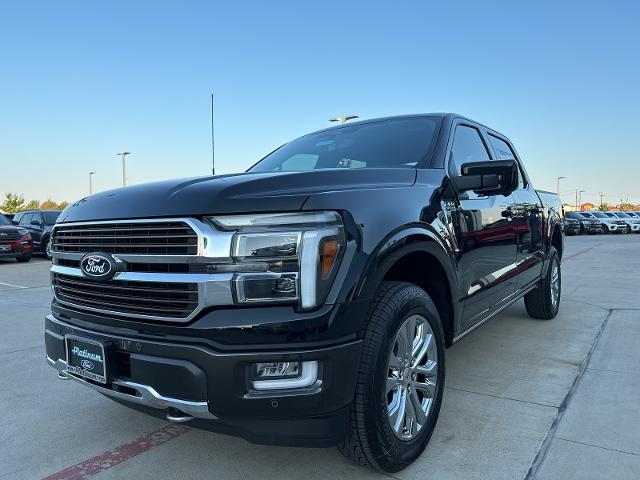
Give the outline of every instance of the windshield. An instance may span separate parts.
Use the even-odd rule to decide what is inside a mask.
[[[630,218],[630,216],[623,212],[617,212],[614,214],[620,218]]]
[[[603,213],[599,212],[595,212],[591,215],[593,215],[598,218],[609,218]]]
[[[0,214],[0,225],[13,225],[11,221],[10,221],[2,214]]]
[[[585,212],[581,213],[582,216],[586,218],[593,219],[593,216],[589,213],[583,213]]]
[[[342,127],[307,135],[286,144],[263,159],[248,171],[252,172],[297,171],[336,168],[354,169],[365,168],[413,168],[424,165],[431,158],[442,118],[433,116],[397,118]]]
[[[51,225],[55,224],[55,223],[61,212],[62,211],[43,211],[42,213],[46,225]]]

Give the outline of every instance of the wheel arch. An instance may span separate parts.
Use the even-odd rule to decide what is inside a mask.
[[[372,299],[382,282],[390,280],[410,282],[424,289],[436,304],[442,321],[447,346],[451,345],[456,331],[458,278],[455,266],[455,260],[451,250],[439,236],[422,228],[411,228],[393,235],[380,245],[365,271],[361,285],[357,290],[360,297],[367,297]]]

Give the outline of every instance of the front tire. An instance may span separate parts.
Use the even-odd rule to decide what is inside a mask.
[[[549,258],[549,266],[546,273],[539,286],[525,295],[524,299],[527,312],[533,318],[545,320],[552,320],[557,314],[559,309],[561,294],[561,267],[560,256],[554,247],[550,247]]]
[[[45,240],[45,254],[47,259],[52,260],[51,245],[51,238],[49,237],[48,236]]]
[[[364,335],[355,396],[351,409],[349,434],[337,447],[343,454],[357,463],[388,473],[397,472],[415,461],[424,450],[432,435],[438,418],[443,394],[445,375],[444,336],[440,318],[435,304],[425,291],[413,284],[402,282],[383,282],[369,311],[367,326]]]

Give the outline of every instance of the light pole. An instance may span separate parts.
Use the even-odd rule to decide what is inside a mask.
[[[599,192],[600,202],[600,209],[602,209],[603,204],[603,200],[604,194],[601,192]]]
[[[131,154],[130,152],[124,151],[125,152],[117,153],[118,156],[121,156],[122,160],[122,179],[123,187],[127,186],[126,185],[126,156]]]
[[[358,115],[350,114],[351,115],[339,116],[329,119],[330,122],[338,122],[341,124],[345,124],[348,120],[359,118],[359,116]]]
[[[91,196],[93,193],[92,180],[92,176],[97,172],[93,171],[90,171],[89,174],[89,192]]]
[[[577,193],[579,193],[579,198],[578,203],[577,210],[581,211],[581,197],[583,192],[587,192],[585,190],[581,190]]]
[[[558,177],[557,178],[557,192],[556,192],[559,196],[560,192],[560,180],[563,179],[568,178],[564,176],[560,176]]]

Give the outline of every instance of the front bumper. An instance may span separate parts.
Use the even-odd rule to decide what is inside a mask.
[[[583,223],[582,226],[584,232],[587,233],[599,233],[601,230],[601,225],[596,223],[592,224],[590,223]]]
[[[34,250],[33,243],[31,240],[26,241],[20,240],[8,242],[0,242],[0,246],[6,247],[4,248],[0,248],[0,258],[13,258],[27,254],[32,254]],[[8,246],[8,250],[4,249]]]
[[[181,340],[151,340],[147,337],[113,334],[77,326],[48,314],[46,318],[45,340],[48,363],[56,369],[61,378],[70,378],[119,402],[152,415],[206,429],[239,436],[256,443],[283,445],[326,446],[335,444],[344,437],[348,423],[348,408],[353,397],[361,343],[355,340],[331,346],[278,351],[267,348],[252,351],[222,352],[186,336]],[[256,392],[251,389],[248,374],[250,365],[256,362],[318,360],[320,367],[318,381],[312,386],[300,389]],[[103,385],[74,376],[66,371],[65,336],[71,334],[112,343],[112,372],[110,383]]]

